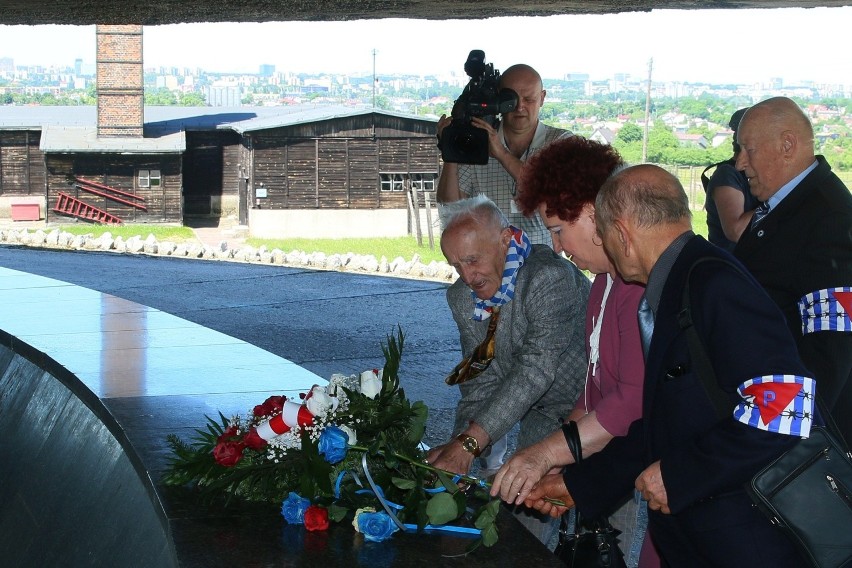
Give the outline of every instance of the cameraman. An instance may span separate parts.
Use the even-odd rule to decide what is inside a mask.
[[[437,198],[438,203],[452,202],[479,194],[484,194],[493,200],[507,216],[511,224],[525,231],[532,243],[552,246],[552,240],[537,212],[530,219],[523,215],[515,204],[516,184],[523,164],[530,156],[555,139],[571,136],[571,132],[542,124],[539,120],[539,113],[546,94],[541,77],[531,66],[518,64],[508,68],[500,77],[500,87],[514,90],[518,95],[518,104],[514,111],[503,114],[499,129],[495,130],[488,122],[476,117],[472,118],[472,125],[488,131],[489,161],[484,165],[473,165],[444,162],[438,183]],[[437,134],[439,140],[445,127],[452,123],[452,118],[445,115],[438,121]]]

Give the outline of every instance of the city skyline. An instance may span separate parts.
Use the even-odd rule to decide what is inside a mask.
[[[653,81],[667,81],[754,84],[780,77],[788,84],[806,82],[852,85],[852,52],[844,44],[852,19],[852,7],[716,10],[662,10],[618,14],[496,18],[476,21],[454,20],[363,20],[334,22],[206,23],[144,27],[144,67],[198,68],[213,72],[257,73],[260,65],[274,65],[277,71],[365,74],[374,71],[379,74],[445,75],[451,72],[464,77],[463,65],[471,48],[485,50],[486,60],[501,70],[516,62],[530,63],[546,78],[558,79],[569,73],[586,73],[595,81],[623,72],[635,79],[647,79],[649,63],[653,61]],[[12,57],[16,65],[73,66],[75,58],[95,64],[95,26],[0,26],[0,57]]]

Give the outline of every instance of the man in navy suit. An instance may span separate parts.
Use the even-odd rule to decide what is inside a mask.
[[[780,307],[796,340],[800,356],[818,381],[821,402],[834,419],[848,444],[852,444],[852,292],[852,194],[835,174],[823,156],[815,156],[813,127],[802,110],[791,98],[775,97],[756,104],[747,111],[741,122],[737,137],[742,148],[736,166],[748,176],[751,192],[764,204],[755,212],[762,217],[743,233],[734,252]]]
[[[815,382],[801,361],[782,313],[764,290],[732,256],[693,233],[687,197],[677,178],[654,165],[637,165],[621,172],[605,183],[596,201],[596,224],[606,249],[624,279],[646,284],[645,298],[652,314],[648,336],[642,418],[633,423],[626,437],[613,439],[605,449],[558,475],[545,476],[526,500],[528,505],[555,516],[567,510],[543,499],[548,496],[576,506],[583,517],[607,514],[622,495],[634,485],[650,503],[649,529],[665,565],[676,567],[790,567],[803,565],[791,543],[752,503],[743,486],[755,473],[810,433]],[[678,318],[688,280],[692,323],[715,373],[715,384],[707,387],[696,371],[699,367]],[[698,259],[713,259],[694,266]],[[640,327],[645,319],[640,306]]]

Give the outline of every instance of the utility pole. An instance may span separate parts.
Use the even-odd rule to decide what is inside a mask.
[[[373,70],[372,93],[372,105],[374,109],[376,106],[376,85],[377,81],[376,74],[376,58],[377,50],[373,48],[372,52],[373,60]]]
[[[647,150],[649,130],[650,112],[651,88],[653,62],[653,58],[650,58],[648,65],[648,78],[646,96],[645,117],[645,121],[643,138],[642,155],[641,160],[644,164],[647,160]]]

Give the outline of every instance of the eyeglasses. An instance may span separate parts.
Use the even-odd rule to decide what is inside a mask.
[[[492,312],[485,338],[481,344],[476,347],[471,355],[460,362],[446,378],[445,381],[448,385],[454,385],[462,383],[475,378],[489,367],[495,355],[495,332],[500,312],[499,307],[495,307]]]

